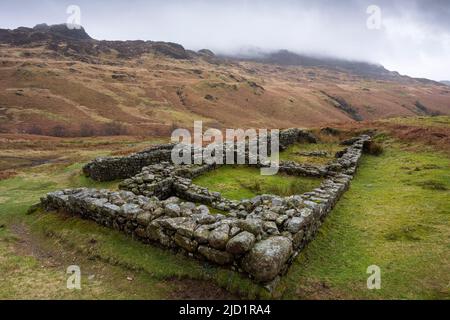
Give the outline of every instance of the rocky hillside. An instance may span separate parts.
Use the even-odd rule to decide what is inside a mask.
[[[123,134],[167,135],[174,127],[183,126],[192,127],[193,120],[203,120],[206,126],[222,127],[283,127],[314,126],[326,123],[349,122],[399,116],[450,114],[450,89],[446,85],[429,80],[409,78],[387,70],[380,66],[359,62],[307,57],[284,51],[264,55],[257,58],[220,57],[206,49],[196,52],[184,49],[180,44],[149,41],[99,41],[91,38],[84,29],[69,30],[65,25],[39,25],[33,28],[20,28],[13,30],[0,30],[0,132],[40,134],[62,136],[116,135]]]

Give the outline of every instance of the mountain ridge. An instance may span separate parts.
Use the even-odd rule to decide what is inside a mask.
[[[20,28],[13,30],[0,29],[0,133],[25,133],[59,136],[121,135],[125,134],[167,136],[177,127],[191,128],[194,120],[203,120],[204,127],[225,128],[272,128],[305,127],[406,116],[450,114],[450,90],[443,84],[425,79],[418,79],[392,74],[379,66],[369,66],[368,72],[352,71],[350,67],[360,65],[332,65],[333,61],[306,60],[282,51],[281,58],[288,56],[291,60],[276,63],[277,55],[257,61],[232,57],[221,57],[206,49],[191,51],[178,44],[152,41],[110,41],[93,39],[82,29],[69,31],[60,26],[39,25],[34,28]]]
[[[112,50],[118,51],[118,58],[134,58],[143,54],[155,52],[176,59],[193,59],[199,57],[207,58],[216,63],[228,61],[249,61],[287,66],[319,67],[352,73],[364,77],[385,80],[404,80],[413,79],[421,81],[430,81],[437,84],[434,80],[413,78],[401,75],[395,71],[389,71],[381,65],[363,61],[358,61],[329,57],[316,57],[312,55],[300,54],[284,49],[273,51],[261,51],[256,54],[245,56],[238,54],[220,55],[216,56],[210,49],[204,49],[197,51],[187,50],[180,44],[171,42],[144,40],[97,40],[92,38],[81,25],[77,28],[69,29],[66,24],[49,25],[42,23],[32,28],[20,27],[12,30],[8,29],[0,29],[0,43],[16,45],[28,45],[46,42],[49,49],[62,52],[67,55],[69,51],[84,55],[97,56],[103,53],[108,53]],[[61,42],[67,42],[67,47],[61,49]]]

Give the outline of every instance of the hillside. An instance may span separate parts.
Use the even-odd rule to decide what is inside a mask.
[[[210,50],[190,51],[177,44],[151,41],[100,41],[92,39],[84,29],[70,30],[63,25],[53,26],[39,25],[34,28],[20,28],[13,30],[0,30],[0,133],[24,133],[65,136],[118,135],[124,134],[162,136],[167,135],[176,126],[192,127],[193,120],[203,120],[206,126],[222,127],[280,127],[317,126],[322,124],[351,122],[401,116],[450,114],[450,89],[446,86],[430,80],[409,78],[375,65],[331,59],[310,58],[283,51],[255,59],[215,56]]]

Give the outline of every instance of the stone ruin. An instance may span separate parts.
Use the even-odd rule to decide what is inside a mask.
[[[348,188],[355,173],[365,145],[371,141],[369,136],[363,135],[344,142],[348,146],[336,154],[336,158],[325,166],[306,165],[288,161],[280,161],[279,171],[289,175],[323,177],[320,187],[303,194],[282,197],[275,195],[262,195],[239,201],[224,198],[219,192],[214,192],[194,184],[192,179],[208,171],[217,169],[220,164],[184,165],[175,165],[170,161],[173,144],[158,145],[126,157],[97,158],[82,169],[86,175],[98,181],[124,179],[119,186],[120,191],[100,190],[84,188],[62,190],[49,193],[41,199],[41,205],[48,211],[62,211],[94,221],[101,225],[121,231],[145,243],[151,243],[176,251],[180,251],[191,257],[207,261],[245,274],[271,290],[298,254],[315,235],[319,227],[342,195]],[[280,150],[299,141],[317,142],[313,135],[300,129],[280,130]],[[211,214],[209,207],[221,210],[221,214]],[[267,164],[259,162],[255,165],[260,167]]]

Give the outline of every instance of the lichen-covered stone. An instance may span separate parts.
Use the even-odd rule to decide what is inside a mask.
[[[300,231],[301,228],[305,226],[305,219],[302,217],[294,217],[287,221],[286,226],[286,230],[292,233],[296,233]]]
[[[271,280],[277,276],[283,269],[292,252],[292,242],[288,238],[280,236],[276,236],[257,242],[254,246],[244,257],[242,264],[243,264],[243,268],[257,280],[262,282]]]
[[[144,213],[140,213],[137,217],[137,220],[138,224],[145,226],[146,226],[151,222],[152,216],[150,212],[142,212]]]
[[[170,217],[179,217],[181,212],[181,210],[178,204],[174,203],[170,203],[165,206],[165,214]]]
[[[229,225],[225,224],[224,224],[211,231],[208,237],[208,241],[211,246],[212,247],[218,249],[225,249],[225,247],[229,239],[229,233],[230,229]]]
[[[198,252],[200,253],[206,258],[211,261],[220,265],[222,265],[231,264],[233,260],[233,256],[229,253],[224,251],[222,251],[205,246],[204,247],[203,245],[198,247]]]
[[[275,222],[273,221],[265,221],[263,225],[263,228],[265,232],[271,235],[275,235],[279,234],[279,231]]]
[[[263,223],[261,219],[250,218],[248,218],[244,220],[240,220],[238,225],[240,228],[253,234],[256,236],[262,233],[263,231]]]
[[[226,246],[226,251],[235,255],[239,255],[243,254],[251,249],[254,244],[256,239],[254,235],[254,234],[251,233],[246,231],[242,231],[242,232],[238,234],[228,241],[227,245]]]
[[[195,252],[198,246],[198,244],[196,241],[186,237],[177,232],[175,235],[174,239],[175,243],[179,245],[181,247],[190,252]]]
[[[208,227],[204,225],[200,225],[202,226],[197,227],[194,232],[194,236],[197,241],[202,244],[208,243],[208,239],[209,237],[210,231]]]
[[[177,232],[186,237],[191,238],[194,236],[194,231],[197,226],[197,224],[191,219],[187,219],[182,223],[178,225]]]

